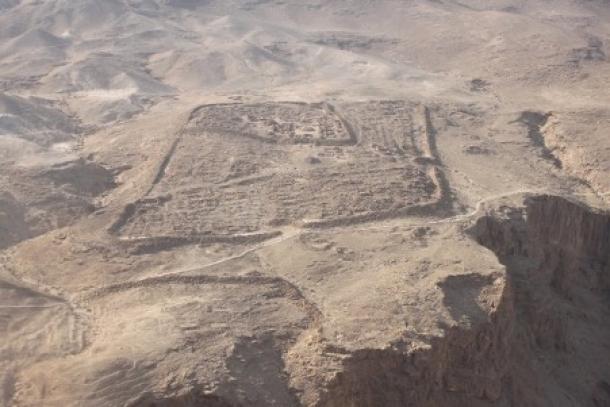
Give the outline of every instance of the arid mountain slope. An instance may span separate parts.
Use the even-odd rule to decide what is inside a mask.
[[[610,2],[599,0],[281,0],[0,0],[0,406],[130,406],[279,407],[610,406],[610,136],[610,63]]]

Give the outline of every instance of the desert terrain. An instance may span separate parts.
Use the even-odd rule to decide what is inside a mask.
[[[13,407],[403,407],[609,407],[610,395],[610,2],[599,0],[0,0],[0,406]]]

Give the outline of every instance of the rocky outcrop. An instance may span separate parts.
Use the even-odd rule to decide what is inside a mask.
[[[610,321],[608,317],[608,294],[610,269],[610,214],[590,208],[580,203],[556,196],[537,196],[526,199],[524,208],[513,209],[505,208],[478,220],[471,232],[480,243],[494,251],[507,269],[507,278],[514,291],[514,333],[510,341],[510,368],[505,380],[511,385],[506,388],[508,398],[513,405],[553,406],[570,405],[576,401],[583,406],[603,406],[607,397],[604,390],[610,370],[609,354],[610,344]]]
[[[549,113],[545,121],[538,124],[538,131],[545,149],[555,161],[561,164],[562,169],[571,175],[580,179],[603,199],[607,199],[610,189],[608,170],[610,166],[607,159],[607,148],[604,141],[608,139],[603,123],[600,119],[607,117],[607,113],[604,109],[574,113]],[[586,133],[588,139],[582,140],[579,136]]]
[[[469,329],[458,326],[447,328],[445,337],[431,339],[429,348],[408,351],[405,344],[397,343],[386,349],[364,349],[353,352],[343,360],[342,371],[335,376],[316,405],[322,407],[369,406],[572,406],[574,402],[591,407],[607,406],[610,368],[610,321],[608,317],[608,296],[610,268],[610,214],[592,209],[584,205],[557,196],[537,196],[526,199],[524,206],[519,208],[501,207],[478,219],[468,231],[478,242],[495,253],[507,272],[500,301],[481,323]],[[451,282],[447,281],[440,285],[447,298]],[[461,275],[454,278],[478,278]]]
[[[492,315],[489,321],[470,331],[452,327],[444,338],[433,340],[430,348],[409,353],[397,347],[385,350],[364,350],[355,352],[344,363],[344,371],[337,376],[317,405],[327,407],[356,406],[493,406],[505,399],[505,382],[509,372],[510,342],[513,328],[511,319],[507,315],[512,313],[510,299],[505,299],[500,309]],[[506,289],[505,295],[510,297],[510,290]]]

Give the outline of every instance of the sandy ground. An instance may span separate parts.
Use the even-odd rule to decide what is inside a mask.
[[[610,104],[609,80],[610,9],[607,1],[345,0],[316,1],[238,0],[0,0],[0,406],[577,406],[610,406],[610,341],[607,294],[610,284]]]

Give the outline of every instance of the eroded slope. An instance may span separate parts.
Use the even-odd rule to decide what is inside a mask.
[[[11,406],[541,406],[605,406],[609,404],[608,327],[608,211],[608,198],[608,46],[610,13],[604,1],[361,1],[172,1],[18,0],[0,2],[0,250],[0,404]]]

